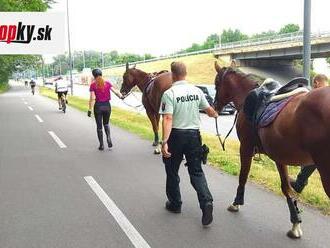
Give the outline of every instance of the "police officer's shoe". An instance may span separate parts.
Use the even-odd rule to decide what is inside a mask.
[[[170,201],[167,201],[165,205],[166,210],[167,210],[170,212],[179,214],[177,213],[181,213],[181,205],[180,207],[174,206],[173,205]]]
[[[202,218],[202,222],[203,226],[206,226],[212,223],[213,219],[213,204],[210,202],[208,202],[208,204],[207,202],[202,210],[203,214]]]

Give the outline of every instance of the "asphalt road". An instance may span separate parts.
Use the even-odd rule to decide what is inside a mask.
[[[229,213],[226,209],[233,199],[238,179],[205,165],[205,171],[214,200],[214,222],[210,228],[203,228],[200,223],[201,213],[198,207],[196,194],[190,185],[185,166],[180,169],[183,201],[183,214],[175,215],[167,212],[164,208],[166,198],[164,189],[165,181],[165,173],[160,157],[152,154],[151,143],[116,127],[112,127],[114,149],[101,152],[97,150],[97,141],[94,121],[82,113],[69,107],[66,115],[58,111],[56,102],[37,95],[33,96],[22,87],[15,86],[7,93],[0,96],[0,248],[73,247],[99,248],[112,247],[118,248],[131,247],[154,247],[188,248],[200,247],[253,248],[294,247],[328,248],[330,243],[330,219],[311,209],[304,207],[303,220],[304,237],[300,240],[289,240],[285,234],[290,227],[288,210],[284,199],[250,183],[247,184],[246,204],[238,214]],[[56,135],[56,141],[48,132]]]

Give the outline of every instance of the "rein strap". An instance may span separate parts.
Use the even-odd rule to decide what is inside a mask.
[[[225,150],[225,143],[227,139],[233,130],[237,121],[238,116],[239,112],[240,111],[237,111],[233,124],[231,128],[225,137],[223,141],[222,141],[220,133],[219,132],[218,123],[217,119],[219,118],[215,118],[216,131],[216,135],[218,138],[220,143],[223,150],[224,152]]]

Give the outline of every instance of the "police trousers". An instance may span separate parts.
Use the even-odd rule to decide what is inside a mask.
[[[180,186],[179,188],[180,178],[178,174],[180,165],[183,159],[183,155],[185,155],[186,161],[186,165],[188,169],[191,184],[197,192],[200,208],[203,209],[206,203],[214,201],[208,187],[206,179],[202,168],[201,159],[201,138],[199,130],[172,129],[168,142],[168,147],[172,157],[168,158],[163,157],[167,177],[166,180],[166,192],[168,199],[174,207],[180,207],[182,203],[181,199]]]

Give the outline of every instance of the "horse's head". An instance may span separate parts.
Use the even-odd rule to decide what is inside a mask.
[[[233,101],[233,97],[232,84],[231,80],[228,80],[228,75],[235,71],[230,67],[221,67],[216,60],[215,65],[215,69],[217,73],[216,77],[215,78],[215,83],[216,95],[214,101],[214,105],[215,109],[219,112],[221,112],[224,106],[229,103]]]
[[[120,91],[123,96],[129,94],[132,88],[137,85],[137,82],[134,74],[135,68],[135,66],[131,68],[129,68],[129,64],[127,61],[126,66],[126,70],[124,74],[123,75],[123,80],[122,85]]]
[[[257,81],[252,78],[250,74],[245,74],[241,72],[235,68],[235,64],[232,63],[230,67],[222,67],[215,61],[215,69],[217,73],[215,80],[216,96],[215,95],[214,105],[217,111],[220,112],[226,104],[233,102],[236,109],[239,110],[243,105],[246,97],[250,91],[258,86]]]

